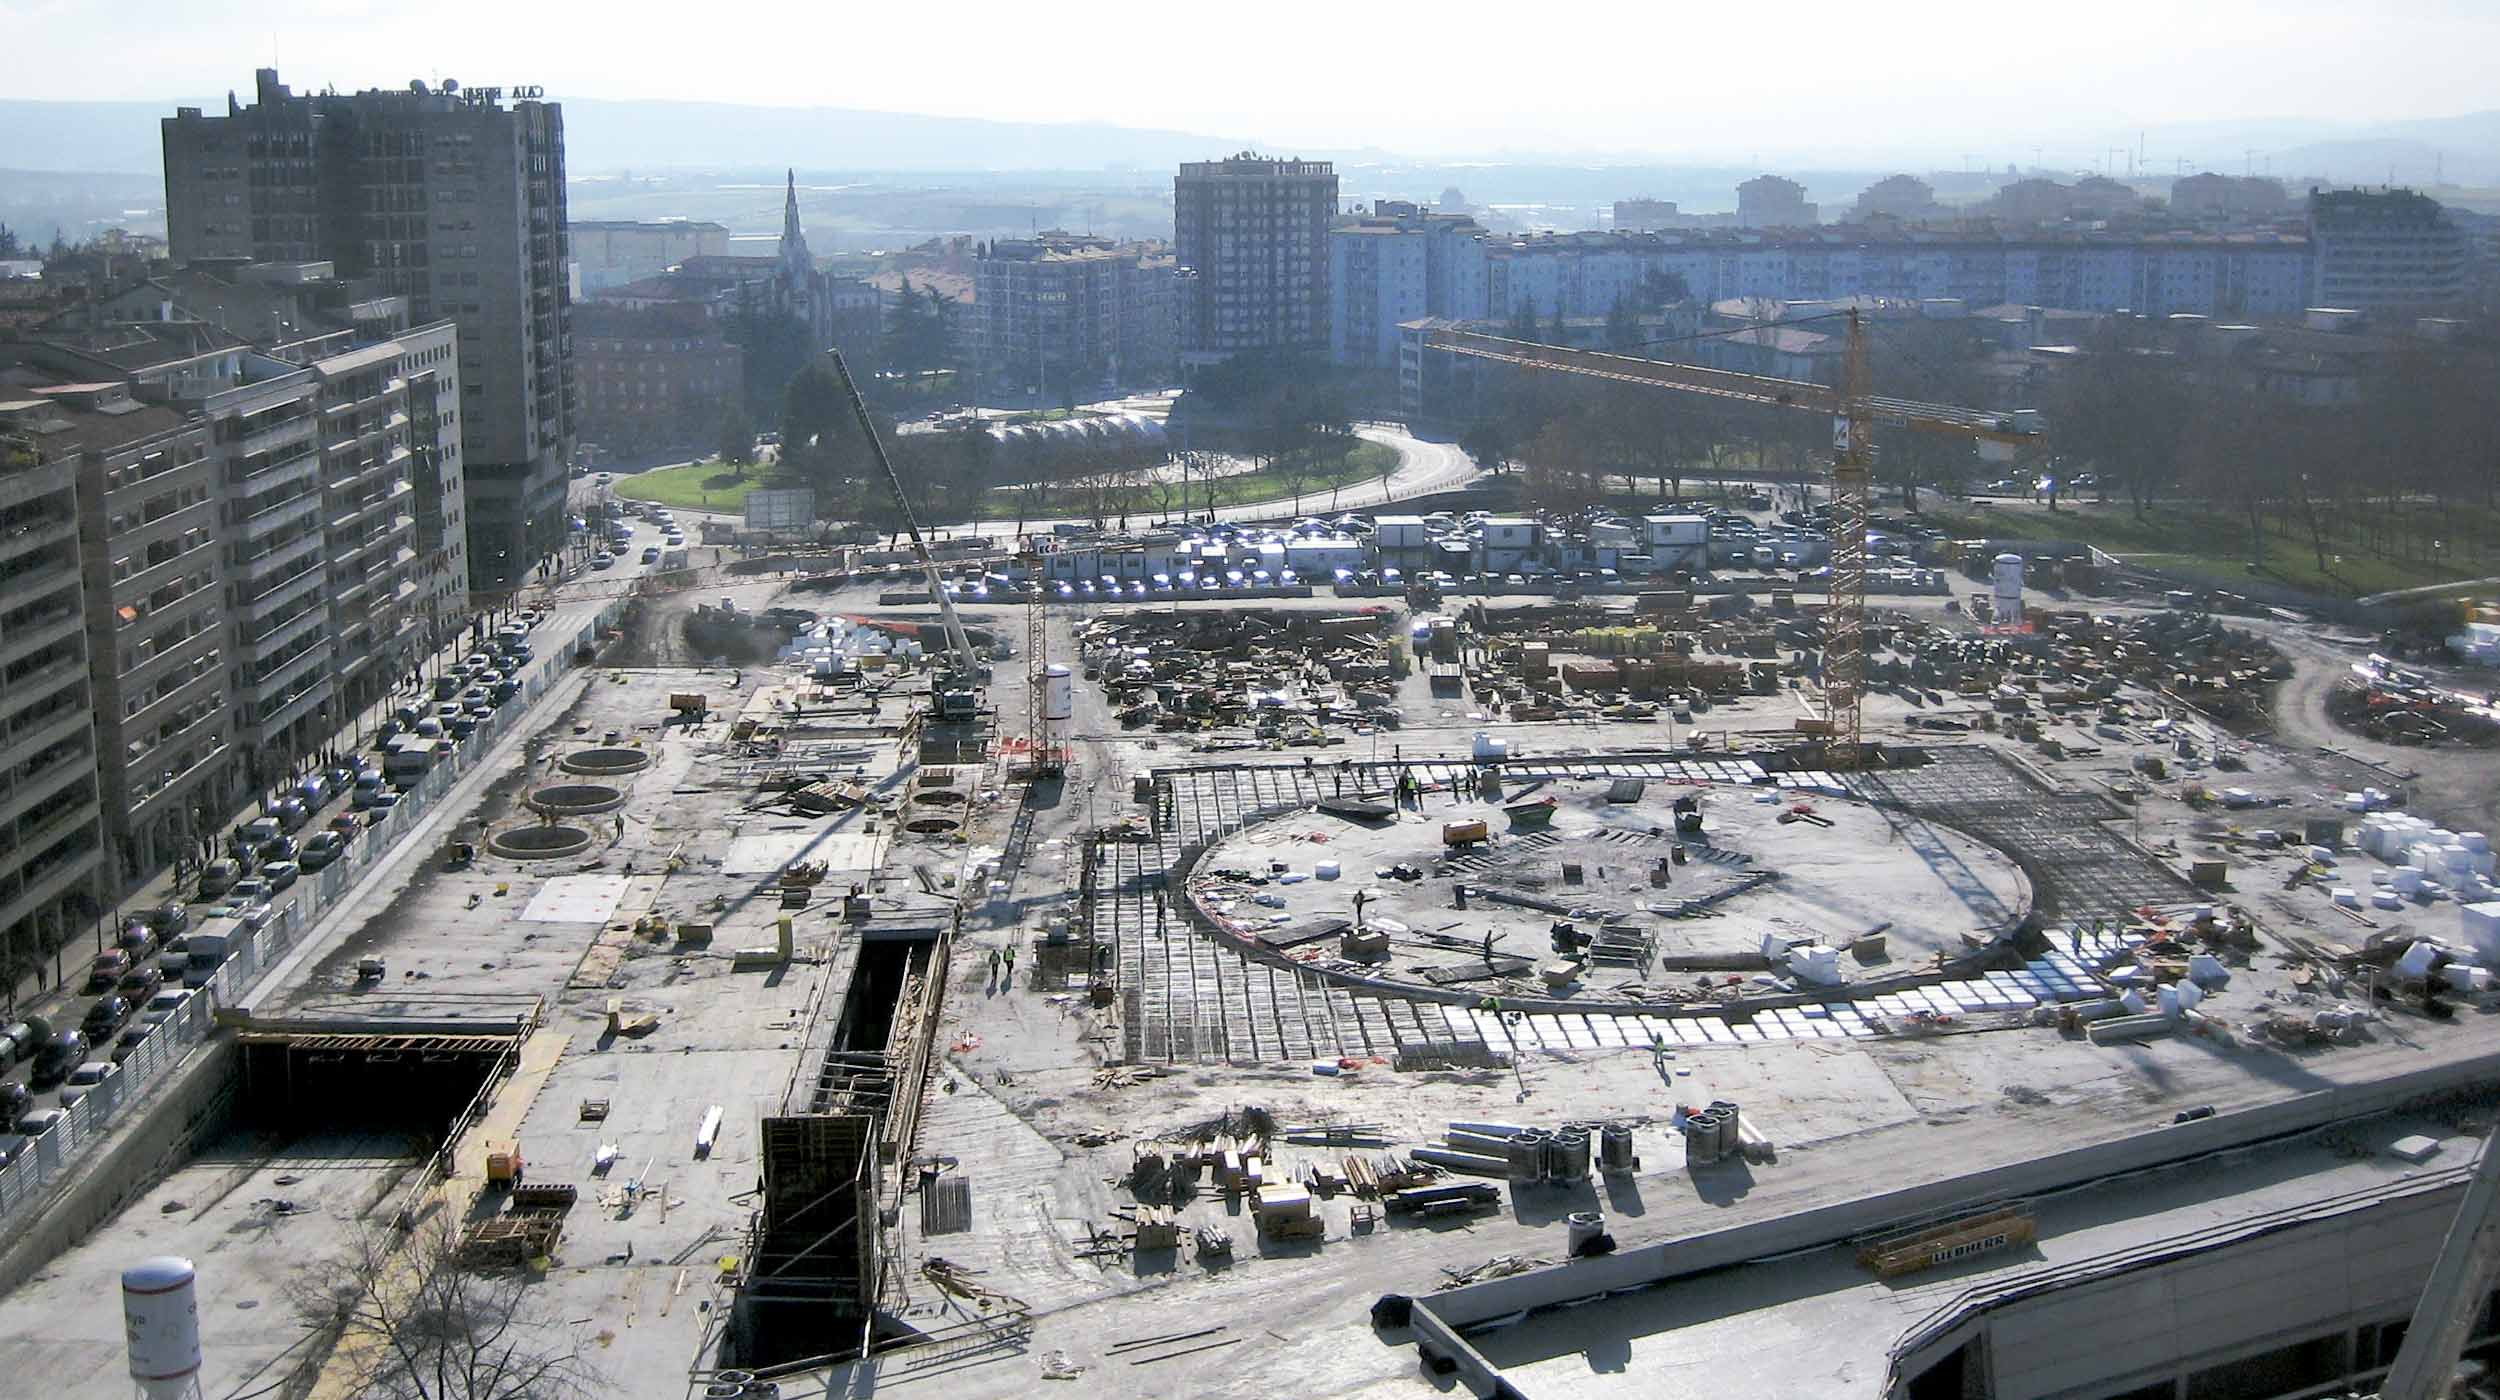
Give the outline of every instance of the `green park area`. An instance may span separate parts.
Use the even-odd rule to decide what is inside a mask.
[[[1150,477],[1143,472],[1112,473],[1086,479],[994,488],[990,514],[1028,518],[1060,516],[1111,519],[1123,516],[1156,518],[1301,498],[1305,510],[1328,510],[1330,491],[1376,481],[1395,471],[1399,460],[1394,447],[1355,438],[1343,451],[1262,465],[1255,470],[1203,476],[1167,467]]]
[[[2296,508],[2275,506],[2263,512],[2253,526],[2246,514],[2190,502],[2162,501],[2140,514],[2130,504],[2062,502],[2054,513],[2037,506],[1957,502],[1922,517],[1957,537],[2068,540],[2092,545],[2127,562],[2211,587],[2236,589],[2263,582],[2331,596],[2354,596],[2480,577],[2500,572],[2500,513],[2484,507],[2420,505],[2397,510],[2321,511],[2315,518]]]
[[[613,489],[619,498],[654,503],[674,509],[738,512],[748,492],[766,484],[762,470],[750,466],[742,474],[714,459],[617,477]]]

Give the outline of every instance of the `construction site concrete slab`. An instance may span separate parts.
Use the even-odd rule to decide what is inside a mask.
[[[628,880],[622,875],[580,875],[551,878],[540,887],[518,917],[523,921],[557,923],[603,923],[613,916],[626,891]]]

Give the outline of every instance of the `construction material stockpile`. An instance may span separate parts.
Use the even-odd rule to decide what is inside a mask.
[[[2271,686],[2290,675],[2289,662],[2266,640],[2201,613],[2171,612],[2124,616],[2034,610],[2029,616],[2029,634],[1974,637],[1967,631],[1939,624],[1894,632],[1890,650],[1869,659],[1870,684],[1919,688],[1933,701],[1942,693],[1984,699],[2010,689],[2049,705],[2106,701],[2126,683],[2154,688],[2225,722],[2262,715]]]
[[[1172,609],[1088,622],[1077,633],[1086,677],[1098,681],[1122,724],[1178,733],[1247,728],[1257,737],[1290,740],[1315,736],[1331,725],[1362,729],[1396,723],[1393,687],[1402,672],[1402,658],[1385,631],[1388,614],[1376,611],[1347,614],[1254,610],[1218,612]]]
[[[2352,666],[2352,680],[2329,697],[2329,714],[2342,726],[2383,743],[2488,747],[2500,743],[2500,692],[2474,693],[2436,685],[2424,674],[2375,655]]]

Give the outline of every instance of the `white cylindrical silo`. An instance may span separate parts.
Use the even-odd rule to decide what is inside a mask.
[[[2025,563],[2023,556],[2011,553],[2000,553],[1994,560],[1992,591],[1996,618],[2003,623],[2021,621]]]
[[[1073,696],[1073,682],[1070,668],[1061,664],[1051,664],[1045,670],[1043,715],[1050,721],[1063,721],[1072,718]]]
[[[196,1393],[196,1377],[202,1363],[195,1292],[196,1275],[191,1260],[162,1256],[146,1259],[126,1269],[122,1276],[129,1373],[147,1396],[167,1398]]]

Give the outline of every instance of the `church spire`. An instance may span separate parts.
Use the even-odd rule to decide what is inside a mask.
[[[814,270],[811,256],[801,226],[795,186],[795,168],[788,171],[785,201],[784,224],[779,247],[784,276],[794,287],[803,287]]]

